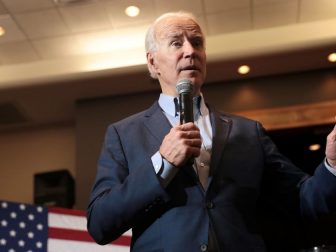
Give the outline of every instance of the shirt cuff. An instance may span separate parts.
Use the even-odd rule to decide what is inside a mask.
[[[178,169],[162,157],[159,151],[157,151],[151,158],[154,169],[159,179],[162,186],[165,187],[167,186],[177,173]]]
[[[326,157],[324,163],[327,169],[335,176],[336,176],[336,169],[332,167],[331,166],[327,161]]]

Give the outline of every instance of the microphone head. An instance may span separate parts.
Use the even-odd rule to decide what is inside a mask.
[[[193,85],[191,81],[187,79],[182,79],[184,80],[179,80],[176,86],[176,91],[177,89],[178,94],[187,93],[193,93],[193,87],[194,89]]]

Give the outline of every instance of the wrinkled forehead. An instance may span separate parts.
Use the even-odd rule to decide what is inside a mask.
[[[201,29],[199,25],[192,19],[187,17],[170,17],[159,21],[156,25],[155,29],[156,37],[157,40],[161,40],[166,39],[172,37],[177,37],[186,34],[190,36],[194,36],[201,37],[203,38],[203,34]]]

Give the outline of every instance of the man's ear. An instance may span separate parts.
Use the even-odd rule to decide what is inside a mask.
[[[151,73],[157,73],[157,70],[154,57],[153,53],[149,52],[148,51],[146,55],[147,59],[147,62],[148,68]]]

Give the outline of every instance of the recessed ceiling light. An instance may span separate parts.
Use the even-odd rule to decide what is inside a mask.
[[[0,27],[0,36],[3,36],[5,34],[5,30],[1,25]]]
[[[321,145],[319,144],[313,144],[309,146],[309,150],[312,151],[316,151],[320,149],[321,147]]]
[[[250,67],[247,65],[241,65],[238,69],[238,73],[244,75],[250,72]]]
[[[136,6],[130,6],[126,8],[125,11],[126,15],[130,17],[135,17],[139,15],[140,11],[140,9]]]
[[[331,62],[336,62],[336,53],[332,53],[328,55],[328,60]]]

